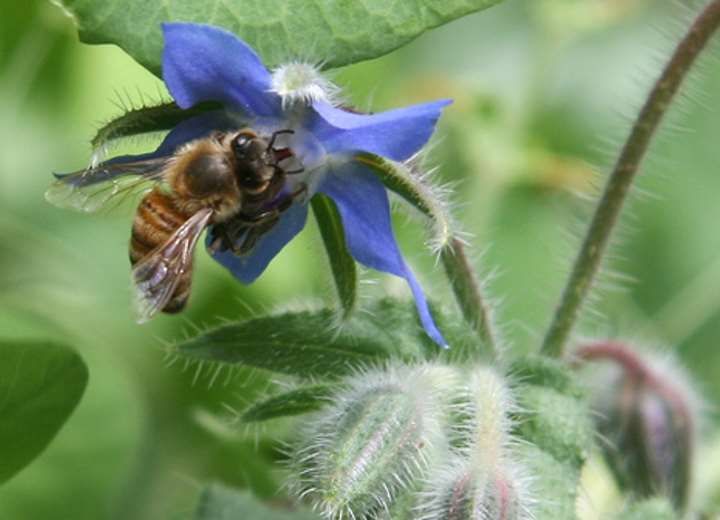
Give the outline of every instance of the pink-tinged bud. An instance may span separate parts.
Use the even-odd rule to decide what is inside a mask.
[[[418,508],[415,518],[421,520],[523,520],[532,518],[532,504],[527,489],[527,481],[508,460],[501,465],[490,465],[481,460],[476,460],[464,454],[457,453],[448,457],[444,465],[434,469],[424,491],[418,495]]]
[[[605,442],[602,443],[606,458],[621,487],[641,497],[649,497],[661,494],[667,496],[679,511],[684,510],[688,503],[691,481],[697,419],[698,400],[679,367],[667,361],[663,362],[638,353],[628,345],[620,342],[604,341],[582,346],[576,353],[578,358],[584,362],[607,362],[611,373],[602,373],[598,386],[593,391],[593,406],[597,412],[597,427]]]

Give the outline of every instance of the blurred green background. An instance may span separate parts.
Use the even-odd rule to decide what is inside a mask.
[[[283,383],[261,372],[189,366],[167,357],[163,345],[213,325],[273,309],[332,302],[332,290],[314,223],[276,259],[257,284],[244,288],[200,251],[190,309],[180,317],[161,317],[142,327],[133,322],[127,252],[132,206],[90,217],[51,207],[42,197],[53,172],[80,169],[87,164],[94,129],[128,105],[163,96],[163,84],[114,47],[80,45],[71,20],[50,2],[3,0],[0,21],[0,337],[60,338],[80,351],[90,367],[90,384],[80,406],[45,453],[0,490],[0,519],[182,518],[191,510],[201,483],[212,480],[251,489],[261,497],[276,500],[283,473],[274,462],[282,458],[280,447],[269,438],[286,438],[287,421],[251,428],[231,422],[234,412]],[[512,353],[536,349],[559,293],[603,173],[607,172],[645,93],[699,3],[640,0],[508,0],[501,5],[433,31],[388,56],[333,73],[355,104],[377,110],[439,97],[456,99],[441,122],[431,159],[441,180],[454,184],[457,214],[470,234],[479,269],[492,275],[491,292],[501,303],[498,319]],[[720,454],[713,409],[720,402],[720,261],[719,204],[720,69],[716,44],[699,66],[654,145],[613,251],[608,270],[580,332],[589,336],[618,335],[679,356],[688,367],[709,404],[703,439],[709,454]],[[423,246],[422,225],[399,212],[395,225],[405,251],[433,297],[452,305],[442,274]],[[579,510],[584,518],[597,518],[619,507],[617,493],[605,482],[606,471],[598,460],[587,469]],[[720,500],[720,470],[709,455],[701,465],[697,500]],[[405,292],[401,281],[366,273],[382,283],[365,287],[367,295]]]

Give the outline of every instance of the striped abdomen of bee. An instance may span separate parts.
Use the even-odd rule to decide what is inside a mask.
[[[133,266],[145,258],[152,252],[168,242],[172,236],[192,215],[183,211],[172,195],[165,192],[158,186],[145,195],[139,204],[133,224],[129,250],[130,261]],[[180,273],[172,294],[167,302],[161,310],[167,313],[176,313],[182,310],[186,304],[190,294],[192,271],[192,258],[188,258],[189,266]]]

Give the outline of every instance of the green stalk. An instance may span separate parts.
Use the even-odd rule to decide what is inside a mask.
[[[676,48],[670,60],[656,82],[637,118],[612,172],[597,208],[543,343],[542,352],[547,355],[557,357],[562,355],[566,343],[598,271],[612,231],[615,226],[632,183],[653,136],[669,106],[692,65],[720,24],[720,0],[713,0],[700,13]]]
[[[492,321],[492,313],[490,307],[482,296],[481,284],[465,252],[464,243],[459,239],[453,236],[439,253],[447,276],[449,280],[458,304],[466,321],[477,333],[483,342],[487,346],[497,355],[498,351]]]

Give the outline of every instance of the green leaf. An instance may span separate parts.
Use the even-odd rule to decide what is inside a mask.
[[[312,207],[328,256],[342,310],[342,318],[348,318],[355,309],[357,302],[357,288],[358,280],[356,264],[347,247],[342,221],[334,202],[326,196],[319,194],[312,198]]]
[[[159,75],[162,44],[161,22],[176,21],[206,23],[221,26],[239,35],[259,52],[268,66],[274,66],[292,59],[300,58],[332,68],[381,56],[407,43],[428,30],[463,16],[492,6],[501,0],[446,0],[439,3],[420,0],[265,0],[259,3],[241,0],[170,0],[149,4],[144,0],[58,0],[76,20],[81,40],[87,43],[115,43],[148,69]]]
[[[195,516],[195,520],[238,520],[242,519],[263,520],[319,520],[319,516],[306,512],[294,512],[275,510],[268,507],[246,492],[240,492],[217,484],[214,484],[205,489],[200,498]]]
[[[281,417],[298,415],[317,410],[323,406],[335,388],[331,385],[313,385],[299,388],[294,390],[279,394],[254,404],[244,411],[241,417],[242,422],[257,422]]]
[[[515,389],[519,411],[516,418],[515,433],[526,442],[520,443],[517,449],[529,474],[534,475],[532,491],[535,496],[540,497],[533,512],[538,520],[574,520],[580,473],[593,445],[594,433],[588,406],[571,372],[558,361],[534,356],[528,356],[512,364],[511,372],[520,383]]]
[[[0,342],[0,484],[6,481],[27,465],[45,449],[75,408],[84,392],[88,378],[87,368],[79,355],[67,347],[43,342],[20,342],[14,343]]]
[[[325,377],[336,378],[353,371],[394,357],[406,360],[420,358],[423,351],[432,343],[418,323],[416,312],[412,304],[385,299],[375,303],[341,324],[337,324],[336,313],[330,310],[292,312],[253,319],[240,323],[225,325],[201,334],[176,346],[175,352],[191,359],[240,364],[305,377]]]
[[[125,112],[120,116],[111,120],[100,127],[91,141],[92,149],[97,149],[107,145],[115,140],[150,133],[170,130],[186,119],[193,117],[212,110],[220,108],[219,104],[211,102],[201,103],[189,109],[180,109],[175,102],[170,102],[133,108]]]

